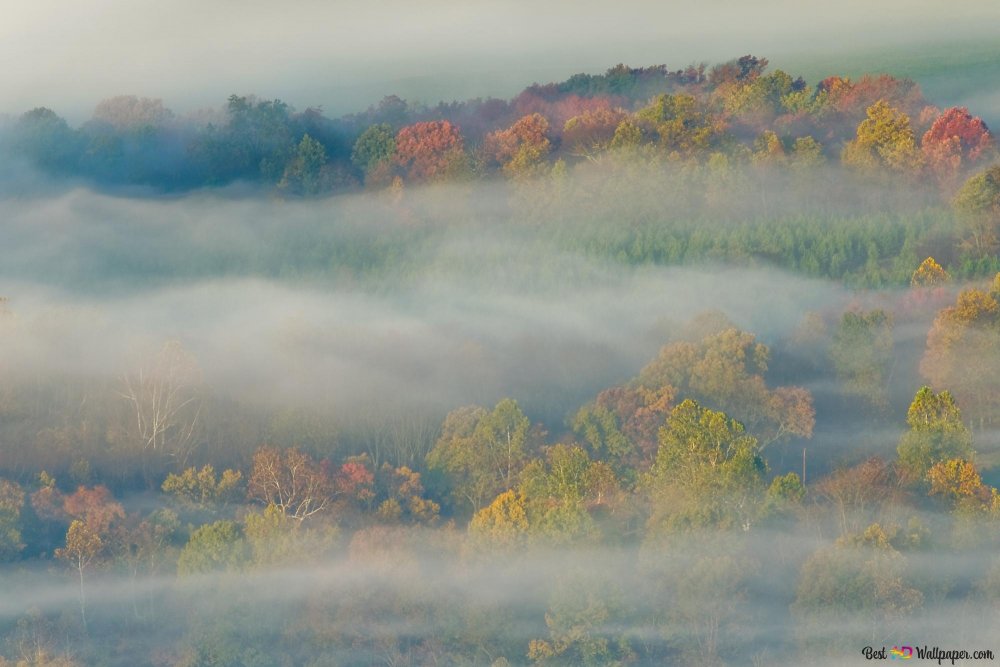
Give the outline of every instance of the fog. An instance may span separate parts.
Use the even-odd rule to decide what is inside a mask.
[[[669,339],[671,331],[707,309],[720,311],[741,327],[772,343],[794,328],[807,312],[843,306],[850,296],[835,283],[797,277],[773,268],[627,266],[563,250],[531,233],[491,221],[502,202],[501,186],[487,184],[458,192],[448,188],[416,194],[434,200],[438,214],[453,197],[475,202],[463,211],[472,218],[436,219],[439,232],[430,236],[386,219],[390,213],[375,195],[360,195],[309,203],[289,203],[256,198],[233,200],[207,195],[161,200],[115,198],[78,190],[50,198],[10,201],[0,240],[9,255],[0,273],[12,313],[1,358],[9,370],[119,375],[139,352],[167,339],[177,339],[197,358],[211,387],[265,403],[319,406],[346,414],[372,402],[428,407],[442,412],[467,403],[492,404],[504,396],[515,396],[559,429],[563,417],[601,389],[632,377]],[[367,277],[342,273],[334,266],[337,244],[374,243],[393,234],[412,242],[395,264]],[[319,244],[332,255],[304,256],[296,265],[301,274],[281,278],[287,253]]]
[[[247,565],[243,572],[194,575],[93,575],[85,584],[89,633],[115,638],[107,643],[115,664],[148,664],[150,650],[168,665],[227,658],[243,664],[417,664],[431,660],[450,661],[455,650],[465,650],[477,664],[490,664],[502,654],[510,665],[536,664],[522,650],[534,641],[565,642],[610,661],[627,658],[632,664],[661,664],[640,657],[654,647],[681,647],[672,657],[680,665],[717,660],[716,651],[732,659],[732,664],[801,665],[797,646],[809,647],[819,665],[860,663],[864,646],[937,646],[949,650],[983,650],[995,646],[996,606],[978,592],[995,557],[989,549],[969,548],[960,553],[939,546],[911,555],[904,561],[879,563],[943,596],[925,599],[920,611],[885,622],[865,613],[847,614],[833,606],[827,610],[788,609],[787,597],[810,585],[795,573],[812,553],[837,551],[831,539],[764,529],[742,534],[698,535],[615,549],[587,546],[566,549],[534,548],[491,554],[457,551],[455,539],[415,529],[372,530],[337,555],[312,554],[294,566]],[[0,571],[7,594],[0,602],[0,628],[21,619],[13,647],[43,647],[50,655],[74,649],[45,617],[72,613],[79,604],[78,584],[39,570]],[[946,600],[944,594],[958,590],[972,591],[963,603]],[[287,654],[277,650],[291,632],[298,640]],[[132,633],[115,632],[126,625]]]
[[[291,9],[260,1],[199,3],[189,0],[160,3],[93,0],[68,5],[55,1],[8,0],[0,32],[1,90],[0,113],[20,113],[37,106],[49,106],[76,124],[88,118],[98,100],[124,94],[162,98],[179,113],[218,105],[224,95],[252,93],[284,99],[302,108],[321,105],[329,116],[356,111],[391,93],[422,102],[482,96],[510,96],[530,83],[564,79],[578,71],[600,71],[620,61],[634,66],[665,63],[676,69],[695,62],[720,61],[746,51],[771,57],[774,62],[795,63],[804,56],[824,52],[829,65],[871,47],[922,48],[941,38],[942,13],[948,14],[947,51],[976,39],[989,40],[1000,9],[988,0],[949,2],[946,13],[938,2],[800,2],[793,6],[782,0],[748,3],[714,0],[693,6],[632,0],[614,5],[592,2],[480,2],[465,6],[438,0],[417,3],[388,0],[370,2],[301,0]]]
[[[165,341],[178,341],[194,358],[207,387],[217,396],[274,411],[306,409],[348,428],[351,422],[387,419],[387,413],[428,415],[421,438],[433,438],[434,427],[451,409],[470,404],[489,406],[511,396],[555,437],[565,432],[567,419],[602,389],[629,381],[696,316],[715,311],[772,348],[771,383],[805,386],[829,414],[852,414],[838,379],[808,367],[828,364],[828,338],[797,346],[790,343],[807,314],[821,314],[832,331],[846,309],[899,308],[905,289],[848,290],[841,282],[809,277],[759,261],[737,264],[707,258],[688,267],[626,262],[584,251],[587,245],[549,233],[563,225],[573,239],[577,216],[593,204],[575,204],[541,228],[524,220],[517,188],[489,182],[412,189],[400,201],[378,192],[290,202],[236,189],[198,192],[182,197],[110,196],[83,189],[42,191],[7,198],[0,242],[8,255],[0,270],[0,295],[8,298],[0,365],[9,378],[93,377],[113,385],[148,361]],[[875,454],[893,457],[909,401],[921,381],[916,372],[930,322],[925,318],[895,326],[896,380],[889,389],[893,417],[878,426],[860,420],[822,420],[808,450],[816,473]],[[822,181],[825,203],[815,189],[771,191],[769,211],[837,205],[849,214],[868,205],[920,209],[922,195],[861,185],[832,168]],[[622,225],[650,212],[676,219],[703,214],[702,205],[657,194],[661,174],[635,175],[622,197],[628,204],[603,201],[586,215],[623,215]],[[771,456],[774,469],[799,469],[797,450],[778,449]],[[737,230],[752,209],[733,214],[724,207],[713,225]],[[595,186],[586,169],[575,176],[582,191]],[[849,189],[853,198],[837,204],[838,191]],[[993,450],[986,437],[979,447]]]
[[[923,478],[908,486],[893,466],[913,394],[926,380],[919,369],[934,316],[985,272],[926,291],[910,287],[909,278],[927,252],[960,267],[957,223],[939,192],[903,178],[882,181],[831,165],[784,171],[754,164],[645,163],[615,154],[527,180],[487,179],[353,191],[324,198],[281,199],[277,190],[243,182],[169,196],[141,189],[97,192],[71,180],[51,180],[13,162],[0,175],[0,471],[25,489],[23,533],[0,538],[21,559],[0,565],[0,655],[42,665],[42,654],[114,665],[242,665],[595,664],[774,665],[854,663],[864,646],[937,645],[947,649],[996,650],[996,499],[985,486],[932,499]],[[546,489],[533,499],[528,477],[467,505],[426,455],[437,443],[478,437],[441,428],[445,414],[472,403],[488,410],[508,396],[527,414],[525,470],[571,486],[549,457],[585,437],[572,417],[611,386],[635,387],[639,374],[671,343],[682,344],[673,365],[697,366],[719,386],[713,410],[735,386],[756,392],[740,405],[750,413],[770,408],[778,388],[803,388],[817,424],[761,445],[734,491],[728,479],[675,488],[660,478],[666,462],[613,460],[595,498]],[[371,466],[370,496],[337,487],[325,516],[276,515],[250,483],[255,449],[267,444],[304,449],[324,474],[342,475],[344,461]],[[179,376],[198,392],[198,427],[176,451],[161,453],[130,440],[130,382],[153,369],[164,349],[182,350]],[[845,313],[891,313],[887,350],[872,352],[876,396],[853,391],[831,354]],[[232,26],[232,58],[270,21],[304,41],[293,57],[315,60],[321,18],[335,22],[334,8],[303,6],[309,30],[249,12]],[[210,463],[210,487],[225,467],[242,471],[235,500],[162,487],[167,474]],[[771,353],[735,345],[698,360],[696,345],[735,328],[752,333]],[[78,515],[105,528],[90,561],[66,551]],[[107,483],[121,507],[76,508],[50,500]],[[1000,449],[1000,431],[981,417],[972,442],[987,477]],[[336,25],[347,34],[372,34],[392,7],[379,5]],[[163,19],[162,36],[149,42],[151,63],[182,28],[182,12]],[[677,395],[642,404],[665,443],[671,422],[655,410],[688,397]],[[324,58],[356,57],[360,43],[329,38]],[[786,496],[767,490],[774,477],[792,471],[804,476]],[[220,89],[209,65],[184,90]],[[98,22],[105,34],[126,12],[110,2]],[[558,17],[553,4],[520,39],[529,40]],[[400,49],[420,46],[390,24],[383,35]],[[254,76],[282,78],[292,61],[256,68]],[[426,35],[485,16],[470,8]],[[0,485],[0,522],[12,515],[11,487]],[[871,456],[886,460],[882,476],[857,473]],[[181,85],[170,71],[156,84],[157,95]],[[473,35],[448,46],[450,55],[472,47]],[[967,18],[987,16],[993,9],[969,3]],[[202,26],[188,35],[194,47],[211,36]],[[760,376],[745,382],[740,366],[760,366]],[[514,428],[498,428],[510,451]],[[80,79],[88,95],[105,84]]]

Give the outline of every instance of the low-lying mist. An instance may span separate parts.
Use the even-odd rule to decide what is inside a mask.
[[[77,189],[57,197],[10,201],[1,234],[9,259],[0,271],[11,317],[4,324],[3,366],[8,373],[34,374],[59,373],[119,376],[142,354],[166,340],[178,340],[198,361],[210,386],[227,394],[271,405],[320,407],[347,415],[371,404],[423,407],[443,412],[467,403],[492,404],[505,395],[519,398],[531,413],[560,427],[563,416],[602,388],[632,377],[666,341],[672,330],[708,309],[722,312],[739,326],[771,342],[793,329],[806,312],[834,307],[848,299],[845,289],[833,283],[800,277],[768,267],[728,267],[713,262],[693,267],[633,266],[560,248],[534,231],[511,224],[499,185],[463,190],[468,219],[435,219],[427,229],[391,220],[392,206],[378,195],[362,195],[305,203],[252,198],[228,199],[205,194],[175,200],[118,199]]]
[[[953,650],[988,650],[995,646],[996,605],[985,595],[996,561],[991,549],[928,547],[904,557],[867,545],[850,546],[819,536],[765,528],[738,534],[696,534],[637,546],[605,547],[583,545],[523,548],[489,554],[465,548],[455,531],[374,528],[357,532],[348,545],[293,554],[298,559],[264,566],[254,562],[255,550],[243,565],[201,574],[91,574],[85,584],[87,626],[83,632],[115,639],[104,647],[114,664],[344,664],[438,664],[527,665],[558,657],[567,664],[712,664],[801,665],[802,651],[815,654],[818,664],[854,664],[865,646],[936,646]],[[0,577],[8,593],[0,602],[0,627],[16,627],[14,644],[53,655],[77,649],[48,619],[61,616],[63,626],[80,633],[80,583],[53,577],[51,570],[3,568]],[[854,614],[838,607],[838,586],[847,588],[870,583],[886,587],[871,609]],[[829,557],[829,581],[810,582],[799,568]],[[921,596],[917,611],[905,608],[913,581],[939,597]],[[850,578],[852,558],[868,561]],[[958,591],[966,596],[960,603],[947,596]]]
[[[751,665],[854,664],[865,646],[937,645],[949,649],[992,650],[997,619],[996,510],[983,486],[942,501],[903,481],[893,462],[914,393],[925,382],[918,369],[935,313],[953,301],[960,284],[919,292],[908,279],[931,251],[956,266],[955,221],[936,196],[901,183],[868,183],[832,168],[788,175],[733,167],[703,190],[685,187],[685,169],[595,164],[527,182],[411,186],[310,200],[285,201],[242,185],[183,196],[114,196],[40,182],[5,196],[0,237],[0,473],[24,485],[18,506],[10,486],[0,486],[0,513],[23,505],[25,558],[0,566],[0,654],[27,660],[100,657],[108,665],[219,665],[618,664]],[[653,361],[698,367],[733,406],[748,405],[727,393],[734,385],[757,391],[745,420],[784,397],[807,395],[808,428],[776,433],[732,478],[674,486],[667,463],[652,453],[639,465],[607,464],[572,446],[585,438],[573,415],[611,387],[634,389]],[[426,464],[435,444],[475,439],[509,396],[527,415],[520,437],[508,423],[494,432],[535,446],[520,482],[478,499],[447,486],[456,469]],[[171,351],[184,382],[200,391],[199,423],[172,460],[128,441],[129,401],[163,349]],[[330,511],[311,519],[263,502],[261,444],[307,450],[331,481]],[[884,377],[831,369],[853,350],[843,337],[845,315],[882,311],[886,334],[867,353]],[[687,395],[660,397],[638,407],[658,419],[652,437],[665,443],[669,424],[657,401],[677,406]],[[997,455],[997,433],[980,420],[974,448],[987,463]],[[483,405],[474,430],[443,421],[453,409]],[[201,471],[170,488],[164,476],[208,463]],[[213,498],[229,466],[236,497]],[[104,527],[96,543],[79,534],[87,522]],[[746,446],[743,426],[720,420]],[[100,495],[98,483],[113,484],[115,497]],[[728,347],[697,351],[705,339]],[[737,329],[757,338],[719,337]]]

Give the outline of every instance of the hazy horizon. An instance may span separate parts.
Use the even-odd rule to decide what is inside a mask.
[[[576,72],[599,72],[619,62],[635,66],[662,64],[679,69],[693,63],[721,61],[748,53],[771,58],[772,64],[793,72],[803,59],[829,63],[829,74],[843,70],[839,63],[887,49],[916,56],[929,44],[989,43],[990,28],[1000,17],[1000,4],[972,1],[948,4],[949,31],[942,37],[939,3],[845,3],[787,3],[776,0],[751,5],[718,0],[701,3],[695,8],[633,0],[623,4],[488,2],[458,9],[439,2],[417,6],[392,0],[376,4],[300,1],[294,11],[261,3],[195,3],[189,0],[160,4],[97,0],[71,4],[13,0],[0,27],[0,57],[9,65],[0,72],[0,113],[17,115],[40,105],[51,108],[75,125],[89,118],[98,101],[121,94],[160,98],[178,114],[220,107],[230,93],[281,99],[299,108],[320,107],[333,116],[360,110],[390,94],[425,103],[482,96],[510,97],[531,83],[561,80]]]

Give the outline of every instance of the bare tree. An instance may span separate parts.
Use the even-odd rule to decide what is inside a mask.
[[[260,447],[253,457],[253,467],[248,486],[248,497],[267,505],[273,505],[284,515],[301,521],[326,509],[332,500],[334,493],[331,475],[325,462],[317,462],[312,457],[296,448],[282,450],[272,447]]]
[[[202,406],[202,374],[196,360],[178,341],[169,341],[145,363],[122,377],[120,395],[129,405],[129,424],[126,430],[129,441],[142,450],[177,458],[180,466],[184,465],[195,444],[195,436]]]

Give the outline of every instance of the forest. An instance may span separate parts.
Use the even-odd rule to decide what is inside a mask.
[[[713,65],[628,67],[529,86],[516,96],[425,104],[391,95],[365,110],[335,118],[276,99],[232,94],[216,109],[177,115],[158,99],[121,95],[101,101],[79,128],[44,106],[0,122],[0,667],[543,665],[843,665],[862,661],[864,647],[940,647],[953,665],[994,659],[1000,607],[1000,151],[986,123],[965,107],[938,108],[911,79],[878,74],[807,81],[750,55]]]

